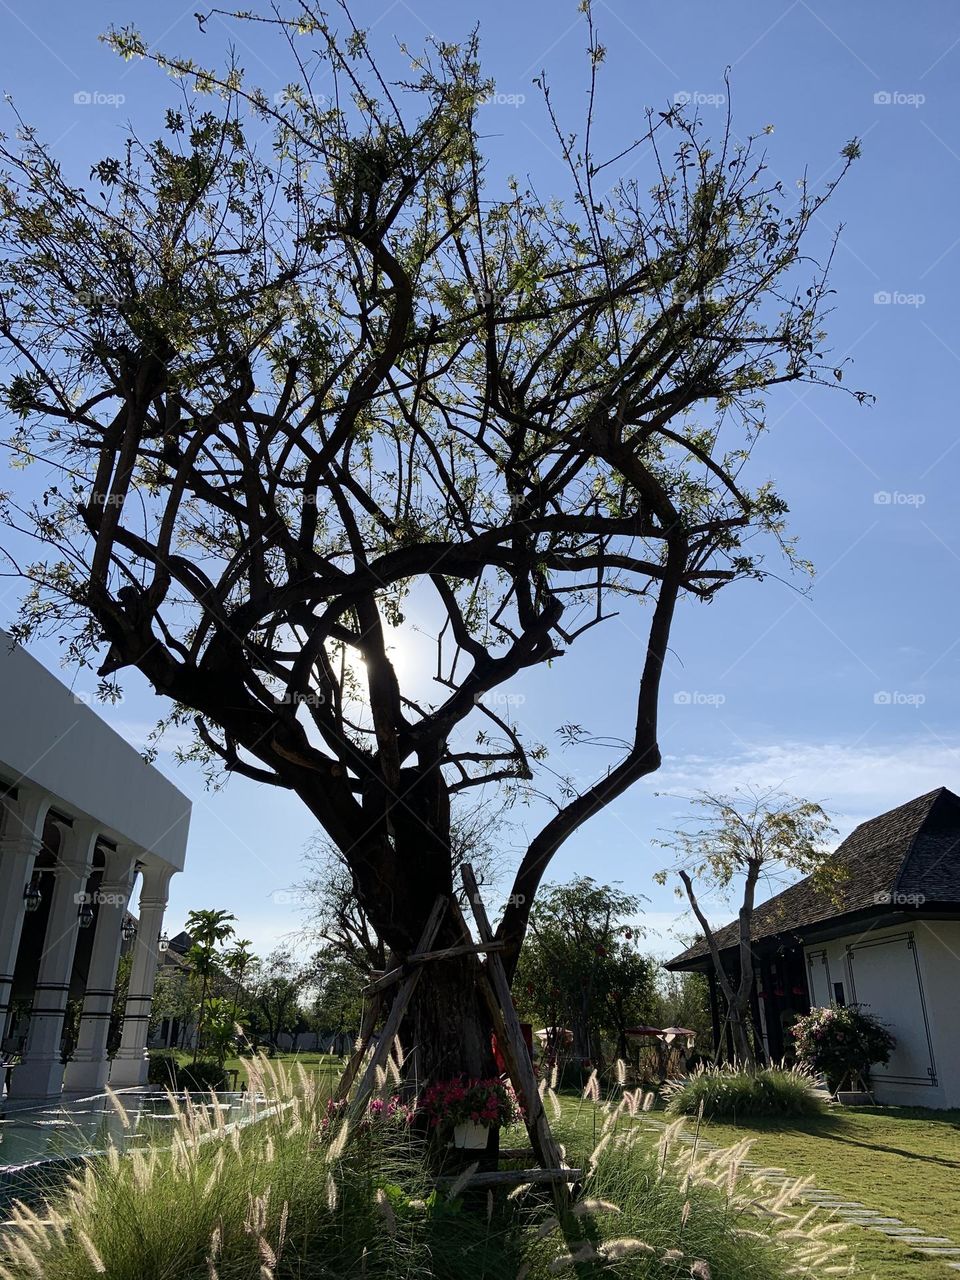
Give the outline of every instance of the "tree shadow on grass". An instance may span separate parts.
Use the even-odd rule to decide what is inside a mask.
[[[746,1127],[771,1133],[785,1131],[805,1134],[811,1137],[826,1139],[865,1150],[891,1154],[913,1161],[937,1164],[949,1169],[960,1169],[960,1160],[877,1142],[864,1141],[852,1121],[853,1117],[836,1111],[830,1111],[821,1116],[790,1120],[782,1120],[772,1117],[745,1122]],[[960,1133],[960,1111],[939,1112],[920,1108],[897,1108],[894,1112],[886,1108],[857,1108],[856,1115],[860,1117],[869,1115],[902,1122],[911,1120],[928,1124],[932,1122]]]

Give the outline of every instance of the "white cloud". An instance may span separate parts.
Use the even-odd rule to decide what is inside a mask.
[[[755,746],[742,753],[724,758],[701,756],[667,757],[660,771],[650,781],[654,790],[688,795],[700,789],[728,792],[741,785],[775,786],[821,803],[844,835],[856,824],[943,785],[960,791],[960,741],[920,735],[914,739],[880,746],[834,742],[787,742]]]

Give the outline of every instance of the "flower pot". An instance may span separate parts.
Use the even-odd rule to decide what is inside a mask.
[[[489,1126],[471,1121],[467,1121],[456,1125],[453,1131],[452,1146],[459,1149],[486,1149],[489,1131]]]

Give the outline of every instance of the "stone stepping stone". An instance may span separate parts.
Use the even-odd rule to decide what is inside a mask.
[[[930,1237],[922,1235],[906,1235],[899,1234],[893,1237],[911,1246],[917,1245],[930,1246],[939,1245],[948,1246],[952,1246],[953,1242],[948,1238],[940,1237]],[[881,1230],[879,1227],[875,1230]]]
[[[951,1247],[939,1247],[923,1246],[918,1248],[918,1252],[931,1256],[942,1257],[960,1255],[960,1247],[955,1246]]]

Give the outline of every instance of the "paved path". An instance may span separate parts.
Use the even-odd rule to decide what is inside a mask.
[[[929,1235],[919,1228],[906,1225],[899,1218],[885,1216],[857,1201],[846,1200],[827,1189],[813,1188],[803,1192],[803,1200],[834,1213],[837,1218],[851,1225],[879,1232],[892,1239],[901,1240],[925,1256],[942,1260],[948,1268],[960,1272],[960,1246],[947,1237]],[[746,1160],[741,1162],[741,1168],[748,1172],[757,1173],[762,1171],[764,1181],[776,1186],[795,1181],[786,1170]],[[717,1150],[720,1145],[705,1137],[682,1129],[678,1136],[679,1141],[689,1146],[696,1144],[706,1150]],[[644,1125],[661,1133],[669,1123],[648,1113],[639,1112],[632,1118]]]

